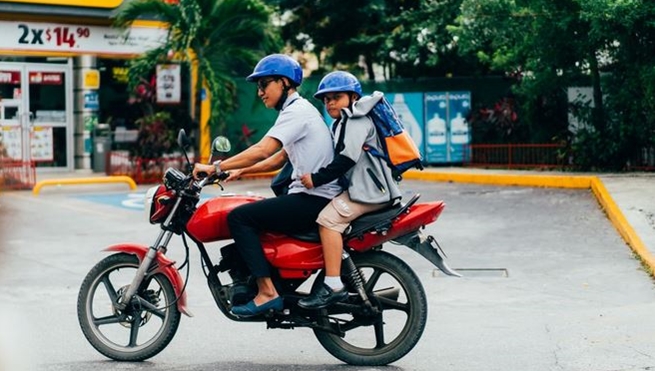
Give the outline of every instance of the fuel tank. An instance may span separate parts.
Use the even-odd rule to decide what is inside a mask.
[[[227,222],[227,215],[235,208],[239,206],[261,200],[264,197],[239,195],[237,196],[220,196],[209,200],[200,205],[194,214],[187,223],[187,232],[195,239],[204,243],[228,239],[232,238],[231,237]]]

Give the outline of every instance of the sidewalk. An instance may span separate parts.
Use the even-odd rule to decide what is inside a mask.
[[[655,254],[655,174],[648,174],[601,175],[600,178],[630,225],[639,237],[650,254],[652,259]],[[655,266],[651,266],[651,274],[655,274]]]
[[[432,167],[419,172],[411,170],[404,174],[405,179],[499,185],[586,189],[590,189],[599,202],[599,204],[624,240],[651,270],[651,275],[655,276],[655,173],[596,174],[584,173],[571,173],[551,171],[490,170],[486,169],[453,167]],[[37,173],[37,182],[64,179],[68,180],[101,178],[106,177],[104,173],[94,173],[89,170],[77,170],[73,172],[57,173]]]
[[[440,181],[485,184],[584,189],[590,189],[606,214],[624,240],[650,270],[650,274],[655,277],[655,173],[596,174],[584,173],[571,173],[551,171],[494,170],[471,168],[440,168],[436,167],[418,171],[406,172],[405,179]]]

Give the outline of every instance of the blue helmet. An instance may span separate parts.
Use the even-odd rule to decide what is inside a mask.
[[[283,76],[288,78],[297,85],[302,84],[303,74],[302,69],[299,63],[289,56],[282,54],[273,54],[265,57],[260,60],[255,67],[253,73],[247,76],[246,80],[250,82],[256,81],[260,78],[268,76]]]
[[[323,77],[319,84],[317,92],[314,94],[314,98],[321,99],[325,93],[334,92],[353,92],[362,97],[362,93],[361,84],[355,76],[350,73],[343,71],[334,71]]]

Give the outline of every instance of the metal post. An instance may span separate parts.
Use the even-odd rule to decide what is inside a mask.
[[[74,109],[75,169],[91,169],[91,161],[92,145],[91,132],[98,122],[99,103],[98,98],[97,87],[89,86],[88,77],[89,72],[96,70],[97,62],[97,57],[90,55],[83,55],[75,58],[74,69]]]

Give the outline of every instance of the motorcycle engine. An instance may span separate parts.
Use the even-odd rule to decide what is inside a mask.
[[[228,293],[231,305],[242,305],[247,303],[255,297],[257,293],[257,288],[256,283],[250,274],[249,269],[236,249],[236,245],[231,244],[221,248],[221,254],[222,258],[218,266],[218,270],[222,272],[228,271],[233,283],[229,286]]]

